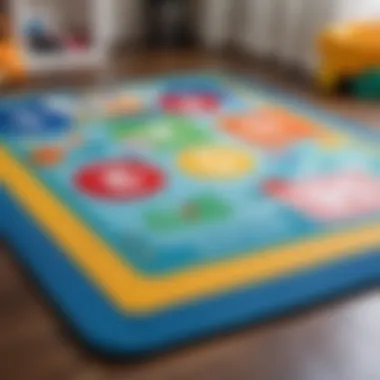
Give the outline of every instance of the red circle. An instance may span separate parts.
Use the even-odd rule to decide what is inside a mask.
[[[153,195],[158,192],[163,188],[165,181],[165,177],[162,171],[154,166],[147,163],[135,160],[122,159],[95,163],[86,166],[78,170],[74,177],[74,182],[76,187],[88,195],[109,200],[133,200]]]
[[[168,95],[163,95],[160,101],[161,107],[167,112],[183,113],[200,112],[211,112],[217,110],[220,104],[219,98],[213,95],[207,94],[187,94],[183,95],[173,94],[166,94]]]
[[[265,193],[272,196],[277,195],[283,191],[286,188],[286,184],[284,180],[272,178],[264,182],[262,187]]]

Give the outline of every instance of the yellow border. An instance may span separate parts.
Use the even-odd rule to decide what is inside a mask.
[[[49,235],[74,263],[83,269],[86,273],[117,306],[124,310],[135,313],[148,313],[185,300],[239,287],[255,282],[259,283],[284,274],[321,264],[327,261],[360,254],[366,248],[380,246],[380,224],[354,229],[348,233],[337,233],[313,239],[307,242],[285,245],[276,249],[268,249],[253,255],[242,255],[236,259],[223,261],[218,263],[160,277],[148,277],[136,271],[107,246],[107,244],[81,222],[5,150],[0,148],[0,166],[6,187],[23,207]]]

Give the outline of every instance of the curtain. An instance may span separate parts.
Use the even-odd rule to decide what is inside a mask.
[[[323,28],[336,22],[380,18],[380,0],[261,0],[204,0],[202,4],[203,21],[202,38],[204,44],[210,47],[223,47],[232,42],[242,50],[259,56],[270,57],[286,64],[299,66],[306,70],[311,71],[317,66],[316,39]]]

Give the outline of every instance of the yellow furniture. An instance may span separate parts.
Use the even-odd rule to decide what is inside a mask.
[[[380,21],[372,21],[370,22],[361,22],[331,27],[324,31],[320,37],[318,47],[321,59],[318,75],[318,81],[323,90],[332,91],[341,79],[354,76],[360,74],[369,69],[380,68]]]

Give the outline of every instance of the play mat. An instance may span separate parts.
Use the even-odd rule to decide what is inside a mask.
[[[325,113],[302,101],[249,79],[214,73],[185,73],[129,82],[115,87],[71,93],[33,94],[3,98],[0,102],[0,174],[4,183],[0,195],[0,232],[13,246],[13,254],[29,270],[69,323],[90,346],[110,354],[140,353],[160,349],[251,322],[274,316],[298,306],[308,305],[361,285],[379,280],[380,208],[380,170],[379,135],[369,129]]]

